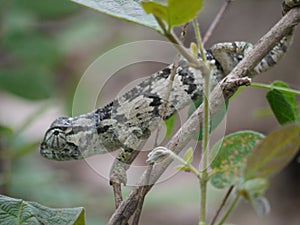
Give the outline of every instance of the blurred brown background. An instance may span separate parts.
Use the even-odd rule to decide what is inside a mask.
[[[104,224],[114,210],[111,190],[106,179],[98,175],[86,161],[54,162],[42,158],[38,151],[38,145],[51,122],[59,116],[71,115],[73,96],[80,78],[90,64],[101,54],[122,44],[140,40],[166,40],[153,30],[103,15],[65,0],[46,0],[42,2],[35,0],[15,0],[0,2],[1,24],[0,63],[0,193],[40,203],[52,207],[67,207],[84,206],[87,210],[87,225]],[[196,179],[188,174],[180,173],[157,185],[148,196],[141,220],[141,224],[197,224],[199,208],[199,191]],[[240,0],[232,3],[206,46],[208,47],[217,42],[242,40],[254,43],[274,25],[281,17],[281,0],[258,0],[244,1]],[[267,194],[271,204],[271,213],[265,216],[258,217],[250,206],[242,201],[230,219],[231,224],[249,225],[253,224],[262,225],[300,224],[299,208],[300,204],[300,167],[295,158],[293,163],[273,179]],[[251,88],[246,88],[230,103],[225,132],[229,133],[244,129],[267,133],[279,126],[267,107],[265,96],[266,90]],[[280,64],[268,72],[256,77],[254,82],[270,83],[275,80],[282,80],[295,89],[300,89],[300,30],[298,26],[293,45]],[[99,106],[103,106],[118,94],[129,82],[150,74],[161,68],[162,64],[147,63],[126,68],[117,74],[122,74],[109,81],[99,96]],[[218,0],[205,1],[199,20],[203,34],[206,30],[224,1]],[[209,193],[209,216],[213,216],[215,207],[224,195],[213,188]],[[108,171],[112,160],[107,156],[97,156],[101,163],[100,168]],[[193,32],[190,28],[187,39],[194,42]],[[106,74],[98,74],[105,80]],[[129,55],[120,55],[121,58]]]

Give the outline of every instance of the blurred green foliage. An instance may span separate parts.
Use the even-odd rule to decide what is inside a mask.
[[[77,57],[76,53],[81,50],[73,51],[73,48],[91,45],[91,41],[84,43],[80,46],[75,44],[84,37],[89,38],[95,38],[95,31],[101,31],[101,18],[94,19],[82,16],[85,11],[77,5],[67,0],[46,0],[42,1],[34,0],[5,0],[0,2],[0,93],[8,93],[25,102],[32,101],[39,102],[46,99],[56,99],[60,97],[66,107],[71,105],[67,102],[72,100],[70,96],[78,79],[77,71],[80,66],[76,60],[72,63],[72,59],[83,60],[88,56],[83,54]],[[38,202],[47,206],[56,207],[66,207],[83,206],[87,208],[101,208],[106,206],[102,205],[83,187],[70,183],[68,172],[51,169],[35,156],[40,142],[40,138],[29,137],[25,135],[26,131],[49,107],[53,101],[47,101],[45,105],[41,102],[42,106],[22,121],[16,126],[0,117],[0,194]],[[99,212],[94,212],[96,216],[92,212],[86,224],[105,224],[99,216]],[[0,101],[0,110],[7,106]],[[100,53],[96,47],[91,54]],[[113,206],[104,201],[107,207]],[[20,110],[18,107],[11,110]]]
[[[0,88],[7,91],[25,98],[35,100],[48,98],[55,93],[54,75],[63,59],[62,53],[58,44],[57,35],[60,31],[58,26],[63,17],[67,17],[79,11],[79,9],[75,4],[71,4],[66,0],[43,1],[31,0],[26,1],[18,0],[6,1],[1,5],[1,27],[2,41],[0,45],[1,52],[0,56],[1,60],[0,81]]]

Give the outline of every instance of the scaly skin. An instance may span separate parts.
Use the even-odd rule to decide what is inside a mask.
[[[40,149],[41,155],[46,158],[56,160],[79,160],[97,154],[101,154],[114,151],[121,148],[122,150],[112,168],[111,175],[111,180],[118,181],[126,184],[126,169],[130,166],[126,164],[132,155],[133,151],[137,149],[140,140],[148,138],[153,130],[157,127],[161,118],[163,102],[165,98],[172,66],[172,64],[164,69],[154,74],[132,89],[103,108],[99,108],[89,113],[75,117],[61,117],[54,121],[46,133]],[[184,59],[181,59],[177,68],[173,85],[168,102],[164,119],[169,117],[202,95],[204,81],[201,72],[189,67]],[[212,86],[214,86],[231,71],[252,47],[252,43],[242,42],[217,43],[206,51],[206,56],[211,66]],[[250,72],[249,76],[266,71],[277,63],[286,52],[291,42],[293,31],[288,36],[284,37],[255,68],[254,70]],[[283,16],[291,8],[300,5],[300,0],[286,0],[283,4],[282,8]]]

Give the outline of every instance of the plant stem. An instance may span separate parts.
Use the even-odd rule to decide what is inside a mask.
[[[207,194],[207,183],[209,179],[207,169],[208,159],[209,137],[209,105],[210,83],[210,71],[206,63],[206,56],[201,37],[201,35],[197,19],[196,18],[193,20],[193,24],[196,38],[197,38],[197,43],[201,56],[202,62],[204,62],[206,69],[209,72],[205,73],[203,71],[202,75],[204,78],[204,88],[203,92],[204,100],[204,108],[203,125],[203,129],[202,152],[202,162],[201,179],[199,180],[201,191],[200,212],[200,216],[199,225],[203,225],[206,224],[206,216]]]
[[[205,62],[206,62],[206,57],[204,48],[202,42],[201,35],[198,22],[196,17],[193,21],[193,25],[195,33],[197,40],[197,44],[201,54],[202,61]]]
[[[199,225],[206,225],[206,209],[207,193],[207,180],[202,172],[201,180],[199,181],[201,189],[201,193],[200,210],[200,216]]]
[[[164,121],[166,115],[167,107],[169,99],[172,89],[174,80],[178,66],[180,58],[180,54],[178,52],[175,57],[169,78],[169,82],[167,86],[167,91],[165,96],[164,97],[164,101],[163,101],[161,117]],[[183,26],[180,37],[180,42],[183,43],[187,29],[188,23],[187,23]],[[160,132],[160,130],[161,126],[158,126],[155,139],[155,146],[158,146],[158,139]]]
[[[209,107],[210,77],[205,75],[204,80],[205,78],[204,93],[204,107],[203,126],[203,130],[202,151],[202,168],[200,184],[201,188],[201,202],[200,208],[201,206],[200,213],[200,224],[206,224],[206,207],[207,187],[207,183],[209,178],[207,170],[208,158],[209,138]]]
[[[231,205],[228,209],[226,213],[225,213],[220,221],[217,225],[222,225],[227,219],[231,213],[233,209],[234,209],[238,202],[240,197],[240,195],[237,195],[233,201]]]
[[[281,87],[276,86],[272,85],[270,85],[259,83],[251,83],[251,87],[263,88],[268,89],[273,89],[288,93],[291,93],[296,95],[300,95],[300,91],[292,89]]]
[[[155,18],[160,26],[164,32],[164,36],[169,40],[180,53],[190,64],[190,66],[192,66],[195,68],[200,70],[205,74],[209,73],[208,69],[204,62],[200,61],[193,57],[193,55],[188,51],[186,49],[180,42],[177,38],[172,32],[167,30],[163,22],[160,18],[156,17]]]
[[[235,186],[231,186],[228,190],[223,200],[222,201],[222,202],[219,207],[219,208],[216,213],[210,224],[211,225],[213,225],[216,221],[219,215],[226,203],[229,198],[230,194],[231,194],[234,187]]]
[[[174,45],[181,54],[192,66],[201,71],[205,81],[204,86],[204,106],[203,127],[202,156],[202,170],[200,175],[197,170],[193,171],[193,167],[191,167],[193,173],[196,174],[199,180],[201,190],[200,213],[200,217],[199,224],[206,225],[206,209],[207,187],[208,178],[207,166],[208,162],[209,132],[209,120],[210,122],[209,113],[209,104],[210,82],[210,70],[206,63],[206,57],[205,53],[201,39],[201,36],[197,20],[194,20],[194,28],[198,43],[198,47],[201,53],[202,61],[197,59],[188,51],[184,47],[176,37],[171,31],[166,29],[165,25],[161,19],[157,17],[155,17],[158,23],[164,32],[165,37],[167,37]],[[175,154],[175,159],[181,158]]]

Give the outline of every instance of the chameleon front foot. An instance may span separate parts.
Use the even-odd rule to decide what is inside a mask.
[[[122,184],[126,185],[127,181],[127,179],[126,170],[128,169],[128,165],[127,165],[119,160],[120,159],[116,159],[113,164],[111,168],[110,175],[110,184],[112,185],[113,183]]]
[[[138,154],[139,152],[132,149],[124,146],[123,148],[116,159],[115,160],[111,168],[110,175],[110,184],[112,184],[112,182],[126,185],[127,181],[127,177],[126,172],[129,168],[131,164]]]
[[[123,201],[121,185],[122,184],[126,185],[127,181],[126,171],[128,168],[125,163],[121,162],[119,159],[115,159],[115,160],[112,167],[111,166],[110,177],[110,185],[112,186],[114,194],[115,203],[115,207],[118,208],[122,202]]]

